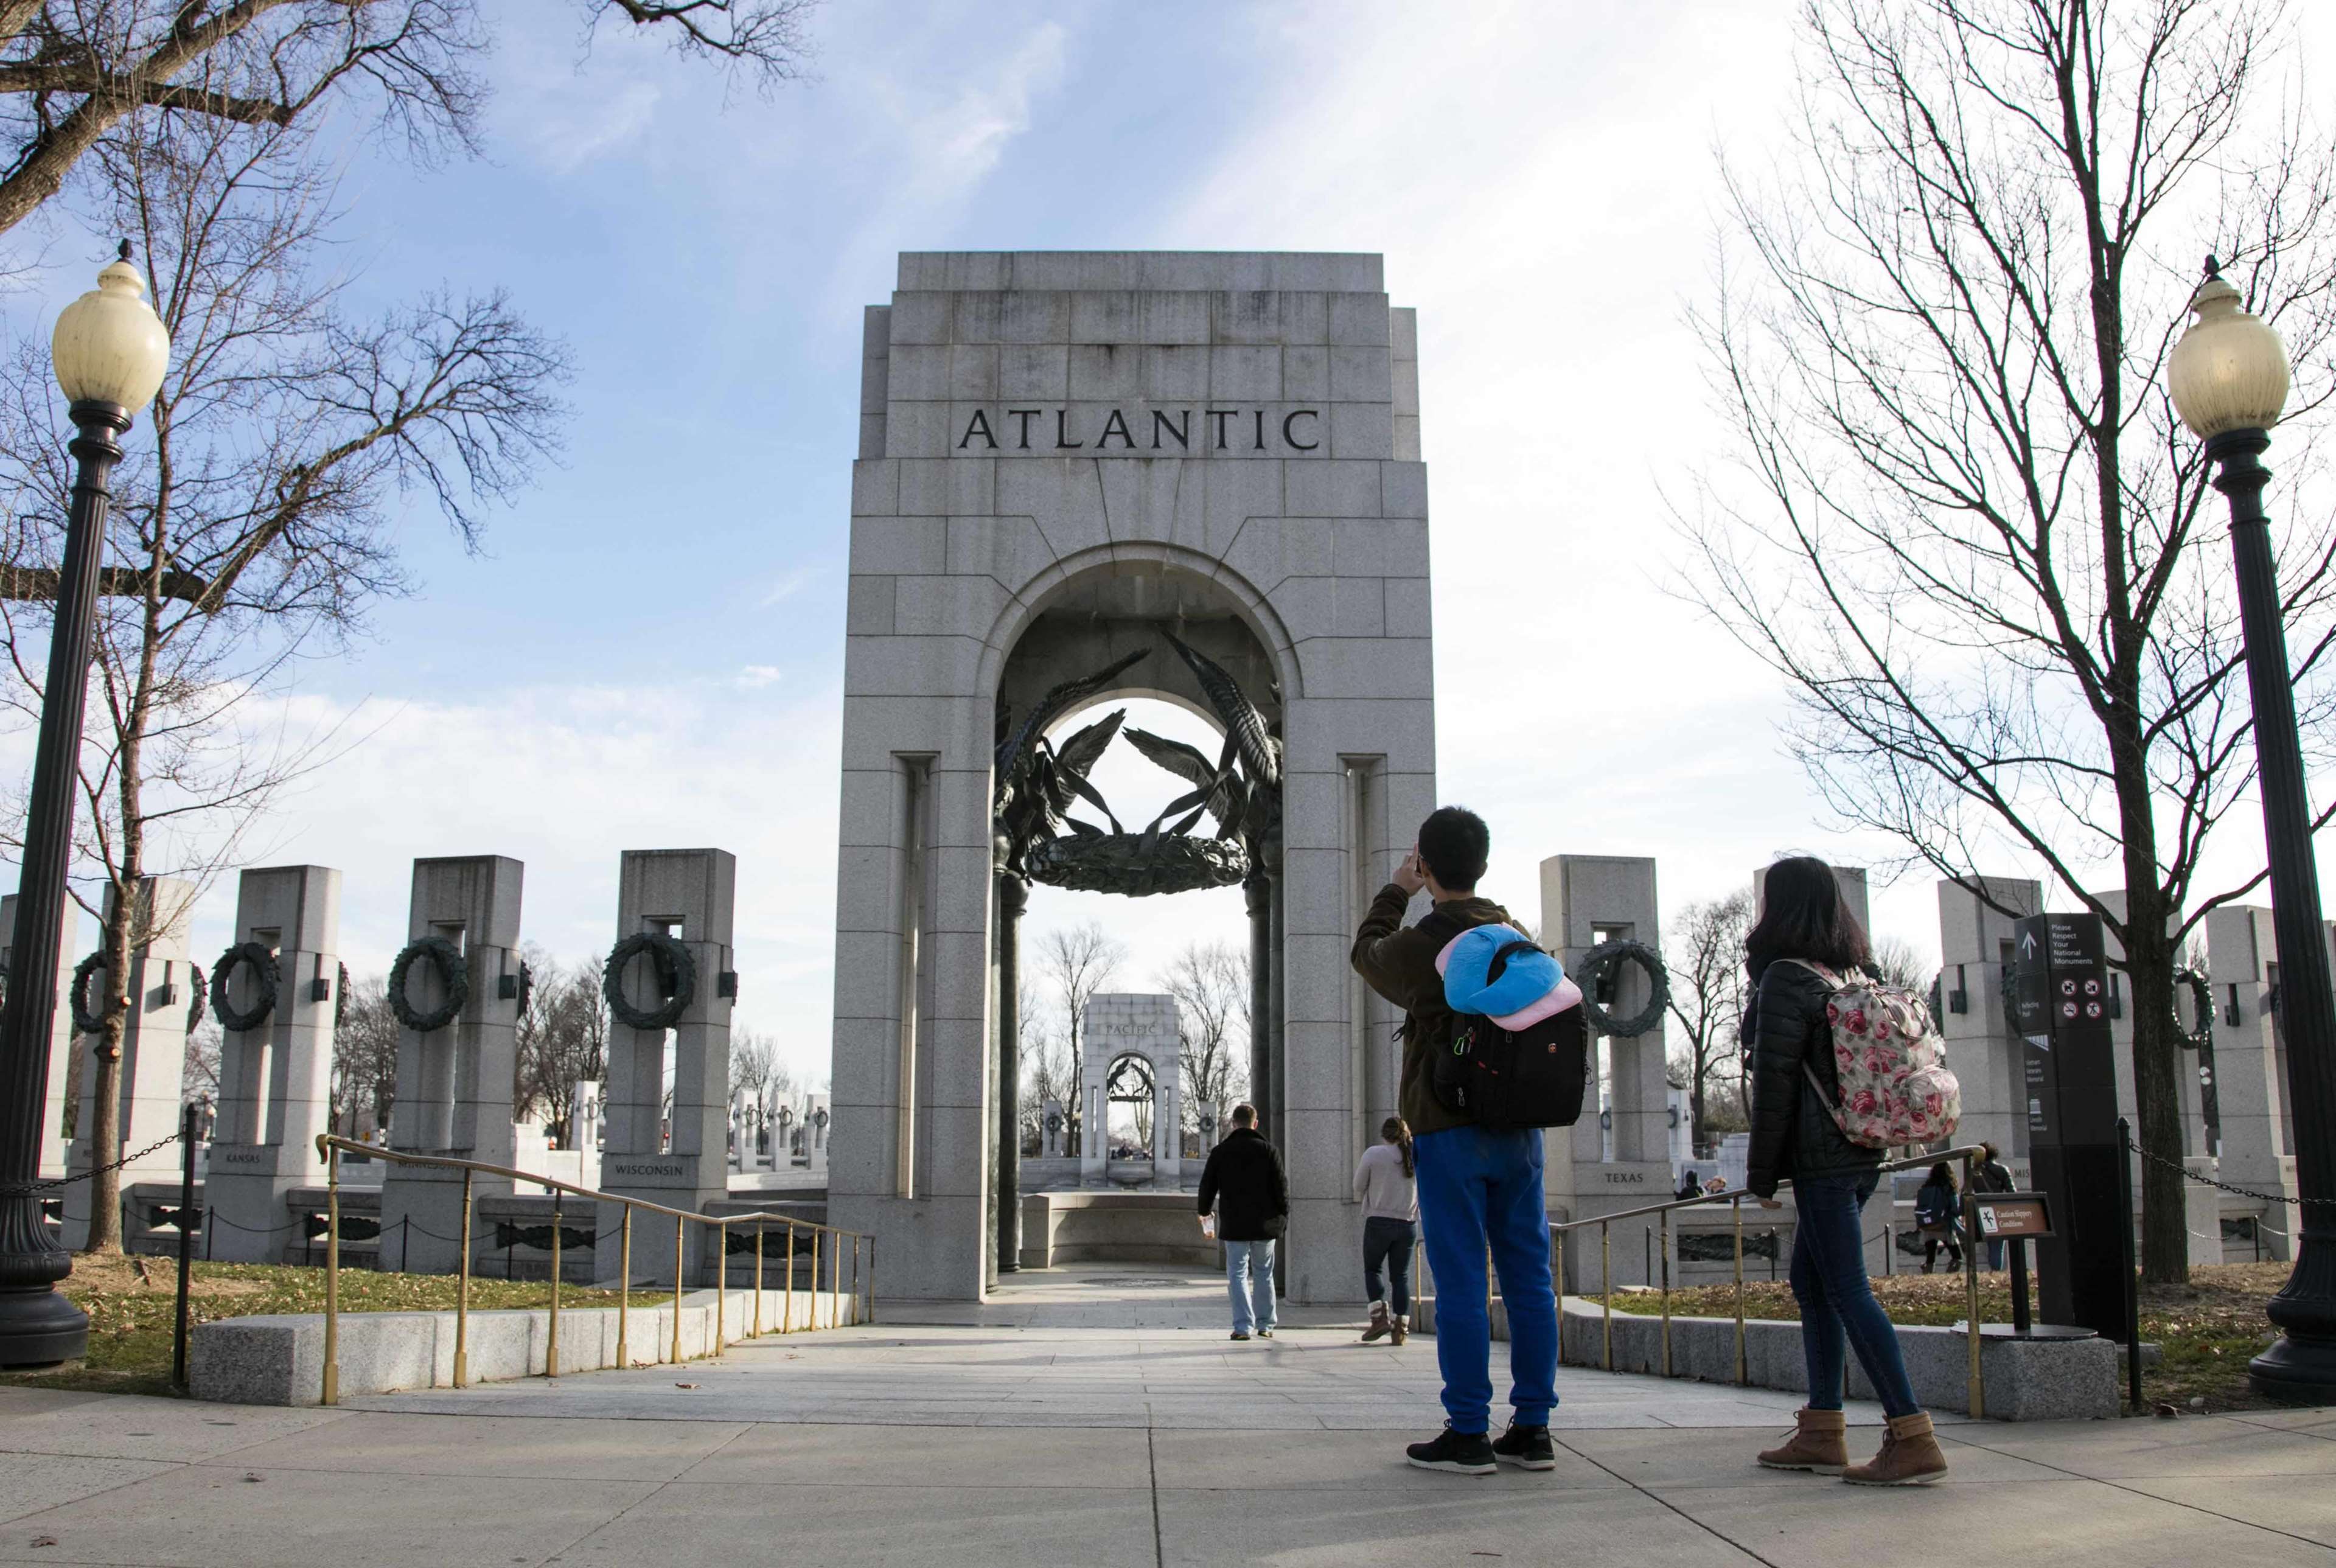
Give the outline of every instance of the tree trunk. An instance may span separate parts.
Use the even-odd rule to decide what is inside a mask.
[[[98,1003],[104,1024],[91,1047],[94,1055],[93,1105],[86,1106],[92,1162],[90,1222],[83,1251],[89,1253],[119,1253],[122,1241],[120,1174],[110,1167],[122,1157],[120,1116],[122,1042],[127,1018],[126,986],[129,973],[129,928],[135,911],[135,899],[118,887],[102,934],[102,950],[104,954],[105,989]]]
[[[2179,1047],[2171,1027],[2175,954],[2162,911],[2143,910],[2144,899],[2131,900],[2127,957],[2134,1013],[2133,1066],[2137,1115],[2136,1143],[2170,1164],[2143,1158],[2138,1174],[2143,1199],[2141,1271],[2144,1281],[2185,1284],[2188,1278],[2188,1243],[2184,1176],[2178,1165],[2185,1152],[2182,1137]]]

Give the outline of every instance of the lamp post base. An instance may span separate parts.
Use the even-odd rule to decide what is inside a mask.
[[[38,1368],[82,1359],[87,1354],[88,1318],[71,1300],[48,1286],[0,1290],[0,1368]]]
[[[2286,1405],[2336,1406],[2336,1237],[2319,1232],[2312,1221],[2307,1221],[2292,1278],[2269,1303],[2267,1314],[2282,1333],[2275,1342],[2249,1363],[2250,1382],[2258,1393]]]
[[[2273,1345],[2249,1363],[2249,1382],[2257,1393],[2281,1403],[2300,1406],[2336,1406],[2336,1339],[2283,1334]]]

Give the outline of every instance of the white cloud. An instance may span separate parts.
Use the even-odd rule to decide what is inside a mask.
[[[799,567],[783,573],[757,604],[757,609],[766,609],[792,598],[821,575],[820,569],[813,567]]]
[[[784,672],[779,667],[759,664],[751,664],[743,667],[733,679],[733,684],[744,689],[760,689],[775,684],[784,678]]]
[[[735,946],[742,987],[735,1024],[774,1034],[798,1068],[823,1076],[827,1067],[840,755],[840,695],[830,687],[784,702],[742,700],[727,684],[513,689],[464,701],[409,701],[369,741],[318,774],[271,823],[274,863],[326,863],[345,872],[340,951],[355,975],[382,972],[403,941],[414,858],[491,852],[525,863],[523,933],[569,962],[594,956],[613,941],[619,852],[628,848],[718,846],[738,855]],[[198,906],[194,946],[202,959],[229,944],[236,880],[228,876]],[[309,697],[288,704],[296,729],[342,717],[337,705]]]

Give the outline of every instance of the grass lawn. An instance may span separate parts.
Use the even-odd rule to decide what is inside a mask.
[[[2205,1410],[2259,1408],[2268,1406],[2246,1383],[2246,1363],[2275,1337],[2263,1313],[2266,1301],[2287,1281],[2290,1265],[2270,1262],[2195,1267],[2187,1286],[2143,1285],[2140,1302],[2143,1339],[2161,1347],[2161,1359],[2144,1372],[2144,1398],[2190,1409],[2192,1399],[2203,1399]],[[1907,1324],[1952,1325],[1965,1318],[1964,1281],[1957,1275],[1898,1275],[1873,1280],[1874,1291],[1894,1321]],[[1800,1312],[1787,1285],[1762,1281],[1745,1284],[1747,1317],[1797,1322]],[[1672,1291],[1674,1315],[1733,1317],[1734,1287],[1728,1285]],[[1984,1321],[2007,1321],[2010,1317],[2009,1286],[2005,1275],[1981,1275],[1981,1310]],[[1658,1295],[1623,1290],[1614,1297],[1614,1310],[1650,1315],[1660,1312]]]
[[[87,1359],[44,1370],[0,1373],[0,1385],[143,1394],[169,1395],[175,1303],[175,1258],[77,1255],[63,1290],[91,1319]],[[323,1311],[326,1275],[321,1267],[196,1262],[191,1266],[190,1323],[250,1315]],[[345,1311],[453,1310],[458,1283],[453,1276],[383,1273],[346,1268],[340,1273],[340,1305]],[[550,1303],[549,1281],[507,1281],[472,1278],[469,1302],[475,1309],[542,1308]],[[618,1293],[569,1284],[562,1286],[561,1306],[614,1306]],[[634,1300],[657,1300],[657,1292],[635,1290]]]

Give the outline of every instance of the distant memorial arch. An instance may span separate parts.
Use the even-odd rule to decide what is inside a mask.
[[[1435,799],[1427,524],[1413,312],[1389,308],[1377,255],[1225,253],[905,253],[891,303],[867,311],[860,455],[853,471],[836,971],[832,1222],[882,1237],[882,1294],[900,1299],[978,1300],[1018,1254],[1016,1019],[1019,919],[1031,881],[1141,895],[1241,883],[1251,918],[1253,1096],[1287,1157],[1294,1207],[1282,1273],[1299,1300],[1349,1299],[1362,1222],[1348,1181],[1367,1134],[1396,1104],[1395,1018],[1348,970],[1350,933]],[[1085,780],[1097,755],[1122,738],[1190,786],[1157,822],[1121,823]],[[1114,712],[1068,722],[1118,697],[1174,702],[1216,725],[1226,739],[1214,755],[1123,728]]]

